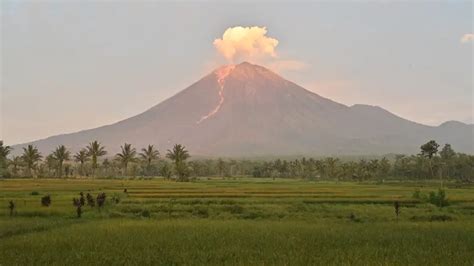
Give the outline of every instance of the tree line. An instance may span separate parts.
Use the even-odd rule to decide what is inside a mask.
[[[162,176],[166,178],[174,178],[179,181],[187,181],[191,178],[198,177],[232,177],[243,176],[279,178],[299,178],[311,180],[346,180],[355,181],[397,179],[419,180],[424,179],[455,180],[463,182],[472,182],[474,178],[474,156],[455,152],[449,144],[445,144],[440,150],[440,145],[432,140],[420,146],[420,153],[416,155],[397,155],[393,158],[346,160],[340,158],[328,157],[320,159],[308,158],[289,160],[276,159],[271,161],[263,160],[209,159],[189,160],[190,154],[183,145],[177,144],[162,158],[159,152],[153,145],[149,145],[138,152],[132,145],[126,143],[121,146],[121,151],[112,157],[107,157],[108,153],[103,145],[97,141],[93,141],[73,155],[64,145],[60,145],[50,154],[44,157],[35,146],[29,145],[24,148],[21,156],[8,156],[12,149],[0,142],[0,177],[80,177],[153,176]]]
[[[121,146],[121,152],[117,153],[113,158],[107,157],[108,153],[105,148],[100,142],[96,141],[91,142],[84,148],[73,154],[63,145],[59,145],[53,152],[44,157],[37,147],[30,145],[24,147],[21,155],[9,158],[12,148],[3,144],[0,140],[0,177],[74,177],[81,176],[90,177],[137,176],[155,176],[160,174],[168,178],[175,176],[178,180],[183,181],[187,180],[189,176],[186,160],[190,157],[189,153],[183,145],[178,144],[174,145],[172,149],[167,151],[166,156],[166,160],[161,159],[159,151],[152,145],[148,145],[139,152],[130,144],[126,143]]]

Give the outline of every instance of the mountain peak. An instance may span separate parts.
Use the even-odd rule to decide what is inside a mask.
[[[49,152],[59,145],[64,144],[74,152],[78,151],[93,140],[98,140],[109,149],[110,153],[120,152],[119,146],[126,142],[138,147],[144,147],[150,144],[165,150],[175,143],[183,144],[194,154],[219,156],[313,154],[341,154],[408,153],[417,152],[416,147],[427,139],[434,139],[441,143],[450,143],[460,151],[472,153],[474,149],[472,139],[472,128],[451,121],[439,128],[424,126],[401,118],[379,107],[364,105],[355,105],[349,108],[313,93],[262,66],[246,62],[227,65],[218,68],[176,95],[138,115],[110,125],[15,146],[15,150],[19,151],[28,144],[33,144],[42,152]]]
[[[222,73],[226,73],[225,78],[232,78],[240,81],[263,80],[278,80],[280,81],[285,80],[277,74],[266,68],[262,66],[245,61],[238,64],[225,65],[220,67],[214,71],[214,72],[219,80],[222,76]]]

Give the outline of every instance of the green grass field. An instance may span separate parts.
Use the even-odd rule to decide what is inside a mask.
[[[437,183],[407,183],[373,184],[318,182],[284,179],[239,179],[233,180],[205,179],[187,183],[179,183],[160,179],[142,180],[19,179],[15,180],[0,180],[0,199],[3,208],[0,214],[0,265],[63,265],[67,264],[134,265],[180,265],[184,264],[213,265],[329,265],[474,265],[474,187],[447,185],[446,191],[450,205],[441,209],[431,204],[411,198],[416,188],[425,194],[438,188]],[[107,192],[106,206],[101,209],[84,206],[82,219],[77,217],[71,200],[80,192],[96,194],[100,192]],[[46,193],[52,195],[51,207],[41,207],[40,200]],[[16,202],[16,213],[11,218],[7,207],[9,199]],[[393,204],[394,200],[401,202],[401,213],[397,220]],[[119,203],[112,203],[112,197],[119,198]]]

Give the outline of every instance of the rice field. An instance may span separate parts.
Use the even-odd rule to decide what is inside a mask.
[[[314,182],[290,179],[259,179],[243,178],[235,179],[207,178],[186,183],[155,179],[20,179],[0,180],[0,200],[2,204],[0,215],[0,265],[58,265],[73,264],[114,265],[118,264],[143,265],[326,265],[474,265],[474,187],[447,184],[449,206],[440,208],[411,196],[417,188],[423,195],[437,190],[439,184],[426,182],[387,183],[383,184],[361,183]],[[77,218],[71,199],[78,196],[81,191],[95,196],[100,192],[106,192],[107,198],[104,208],[84,206],[81,218]],[[41,197],[51,194],[52,204],[48,207],[40,206]],[[14,215],[10,216],[8,204],[11,199],[17,204]],[[401,203],[400,217],[395,216],[394,201]]]

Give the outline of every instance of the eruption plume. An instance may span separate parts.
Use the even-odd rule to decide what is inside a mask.
[[[278,44],[278,40],[270,37],[266,36],[267,31],[266,27],[260,27],[256,26],[250,27],[244,27],[238,26],[229,28],[225,31],[221,39],[217,39],[214,41],[214,45],[219,53],[231,62],[241,59],[257,59],[269,56],[272,57],[276,57],[275,49]]]

